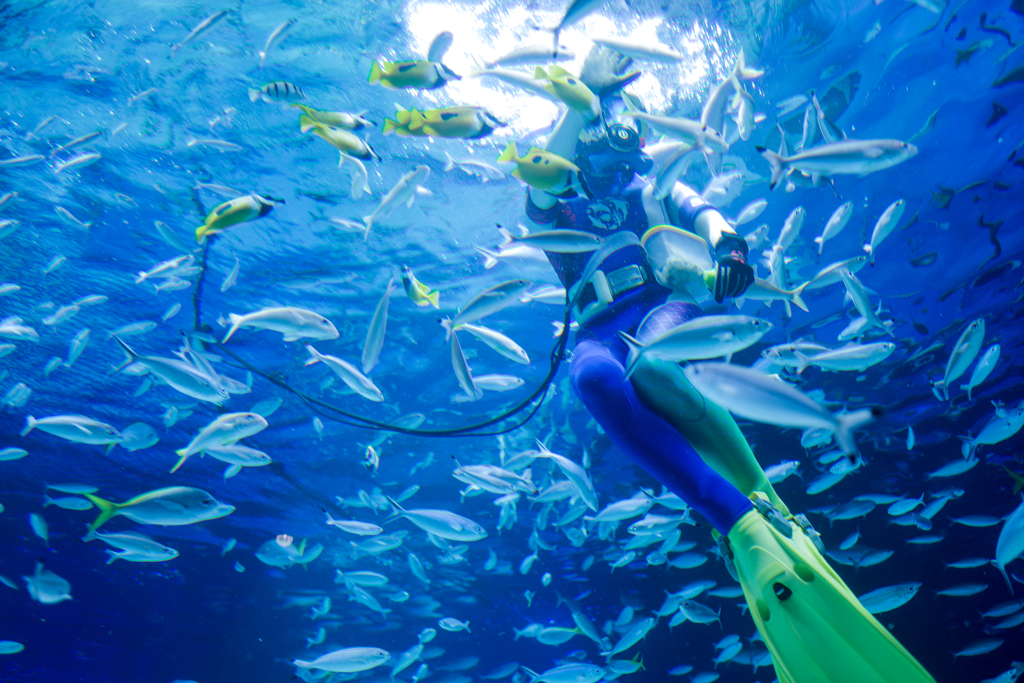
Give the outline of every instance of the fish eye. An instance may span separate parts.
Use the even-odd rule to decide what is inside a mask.
[[[201,504],[205,505],[209,505],[213,503],[213,499],[212,498],[208,498],[201,501]]]
[[[321,324],[327,326],[329,326],[331,322],[326,319],[322,319]]]

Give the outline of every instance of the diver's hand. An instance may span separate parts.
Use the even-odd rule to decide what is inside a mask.
[[[714,299],[721,304],[726,297],[737,297],[742,295],[754,281],[754,275],[752,267],[747,263],[748,245],[742,237],[731,233],[723,233],[719,240],[715,250],[717,264],[714,288]]]
[[[641,74],[640,70],[628,71],[633,61],[630,57],[621,55],[600,45],[595,45],[588,54],[581,69],[580,80],[601,99],[624,87],[638,78]]]

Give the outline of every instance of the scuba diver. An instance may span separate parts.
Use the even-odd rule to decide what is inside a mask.
[[[678,363],[641,357],[630,379],[623,378],[629,349],[618,334],[625,331],[644,344],[671,328],[704,314],[693,297],[659,284],[642,241],[649,229],[671,224],[699,236],[713,252],[714,280],[709,286],[717,302],[742,295],[754,280],[746,243],[711,205],[679,181],[662,202],[642,176],[653,168],[639,126],[628,117],[616,117],[614,109],[624,87],[641,75],[627,72],[632,60],[596,46],[586,59],[579,79],[601,99],[602,115],[591,125],[570,107],[558,121],[544,149],[572,161],[580,169],[579,185],[586,195],[562,199],[532,186],[527,190],[526,213],[534,233],[548,229],[572,229],[602,236],[604,246],[591,253],[548,253],[548,258],[567,292],[579,330],[569,372],[575,392],[611,440],[629,458],[710,521],[729,571],[740,583],[753,618],[772,656],[781,683],[918,683],[934,679],[862,605],[823,558],[821,542],[803,515],[794,517],[772,487],[730,413],[704,398],[685,378]]]

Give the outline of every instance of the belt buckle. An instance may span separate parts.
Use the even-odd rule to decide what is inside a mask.
[[[645,280],[644,272],[637,264],[631,264],[610,273],[606,276],[613,298],[617,298],[621,294],[637,287],[643,284]]]

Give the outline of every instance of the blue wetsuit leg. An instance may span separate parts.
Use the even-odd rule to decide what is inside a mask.
[[[576,393],[615,445],[638,465],[709,520],[720,533],[727,534],[737,520],[752,507],[750,500],[707,465],[678,431],[662,418],[643,406],[629,381],[623,379],[627,348],[618,338],[601,341],[585,340],[576,345],[571,366],[571,380]]]

